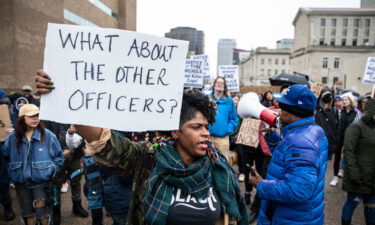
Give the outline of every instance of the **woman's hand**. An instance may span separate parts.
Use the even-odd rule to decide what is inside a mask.
[[[36,79],[35,80],[37,91],[37,93],[41,94],[45,94],[51,92],[55,87],[53,86],[53,82],[52,82],[50,77],[42,70],[38,70],[37,73]]]

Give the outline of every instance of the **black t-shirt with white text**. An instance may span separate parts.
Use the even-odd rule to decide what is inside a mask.
[[[205,199],[197,199],[190,195],[183,194],[180,189],[175,189],[173,194],[172,199],[169,210],[167,220],[167,225],[203,225],[201,224],[209,225],[213,225],[219,219],[221,212],[221,207],[219,199],[216,192],[210,186],[208,197]]]

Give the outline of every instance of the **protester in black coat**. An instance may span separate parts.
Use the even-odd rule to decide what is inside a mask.
[[[332,92],[328,89],[326,88],[322,90],[320,95],[318,99],[318,103],[315,116],[316,122],[318,125],[322,127],[325,132],[328,139],[328,150],[330,155],[331,155],[336,151],[338,143],[337,130],[337,124],[333,108],[332,107],[333,97]]]

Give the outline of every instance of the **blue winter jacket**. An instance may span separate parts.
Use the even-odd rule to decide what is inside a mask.
[[[41,186],[52,180],[53,176],[59,171],[63,164],[64,159],[61,147],[55,135],[46,128],[43,143],[41,143],[41,135],[39,129],[36,129],[33,134],[29,143],[24,136],[19,149],[16,146],[16,138],[15,133],[11,133],[6,140],[2,149],[2,153],[8,164],[8,171],[11,181],[16,184],[23,184],[30,188]]]
[[[217,107],[217,109],[215,118],[216,122],[209,126],[209,131],[211,136],[216,137],[223,137],[228,135],[234,132],[237,128],[239,119],[238,118],[236,109],[232,98],[230,97],[222,98],[218,99],[213,96],[212,97],[213,100],[216,101]]]
[[[322,128],[315,124],[314,117],[307,117],[294,122],[282,128],[283,138],[275,131],[268,139],[272,153],[272,159],[268,168],[266,179],[261,182],[257,185],[257,195],[262,199],[261,208],[258,218],[258,225],[272,224],[273,225],[324,225],[324,191],[325,173],[327,165],[328,151],[328,141]]]

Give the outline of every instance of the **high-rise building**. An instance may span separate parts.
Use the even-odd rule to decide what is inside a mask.
[[[362,80],[368,56],[375,56],[375,8],[300,8],[293,22],[295,27],[294,34],[294,46],[291,58],[291,65],[293,72],[307,75],[313,80],[327,85],[345,89],[349,88],[363,93],[370,91],[372,86],[367,84],[363,84]]]
[[[360,7],[363,8],[375,8],[375,0],[361,0],[361,2]]]
[[[69,0],[49,1],[27,0],[29,1],[11,0],[5,0],[1,1],[0,14],[0,88],[17,90],[24,84],[34,85],[35,71],[43,67],[43,60],[45,36],[48,23],[60,23],[113,28],[132,30],[136,30],[136,0]]]
[[[250,56],[246,59],[241,62],[240,67],[240,82],[241,86],[247,86],[251,85],[260,86],[266,86],[270,85],[269,79],[271,76],[283,73],[290,73],[290,65],[289,58],[291,53],[291,49],[268,49],[265,47],[258,47],[255,51],[251,52]]]
[[[169,33],[165,33],[165,37],[174,39],[183,40],[189,41],[189,55],[197,55],[204,54],[204,32],[191,27],[178,27],[171,29]]]
[[[236,47],[236,40],[234,39],[219,39],[218,45],[217,56],[217,66],[224,65],[233,65],[233,51]]]
[[[280,39],[282,40],[278,40],[276,44],[278,46],[275,48],[280,49],[292,49],[294,44],[294,39]]]

